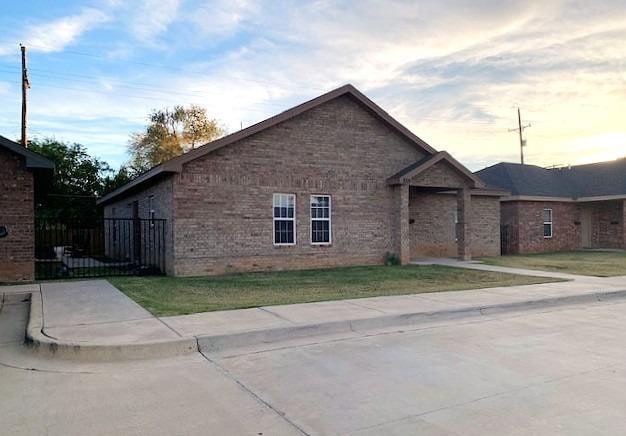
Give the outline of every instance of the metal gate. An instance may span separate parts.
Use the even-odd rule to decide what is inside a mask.
[[[514,242],[513,238],[514,236],[513,229],[511,225],[500,225],[500,233],[501,253],[502,255],[511,254],[514,252]]]
[[[105,218],[88,224],[82,223],[37,219],[35,223],[35,279],[81,278],[127,275],[146,275],[163,274],[165,270],[165,219],[111,218]]]

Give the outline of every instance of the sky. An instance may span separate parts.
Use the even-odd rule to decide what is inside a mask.
[[[626,156],[626,5],[623,0],[572,1],[550,0],[434,0],[412,1],[337,0],[285,1],[214,0],[52,1],[4,2],[0,25],[0,134],[18,140],[21,108],[19,43],[27,45],[31,88],[29,92],[29,135],[85,144],[89,152],[116,167],[126,162],[129,135],[145,128],[147,115],[152,109],[181,104],[200,104],[231,133],[350,82],[435,149],[448,151],[474,171],[500,161],[519,162],[519,138],[511,129],[517,127],[517,106],[521,111],[527,142],[525,162],[544,166],[588,163]]]

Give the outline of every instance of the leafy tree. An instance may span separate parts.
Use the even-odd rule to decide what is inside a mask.
[[[177,106],[153,111],[148,118],[150,122],[144,133],[132,133],[129,145],[129,151],[131,155],[130,168],[135,175],[147,170],[154,166],[188,151],[203,143],[209,142],[221,136],[225,133],[216,120],[209,119],[205,109],[196,105],[191,105],[187,107]]]
[[[104,193],[105,185],[105,175],[111,173],[111,169],[107,163],[89,155],[84,146],[75,143],[69,144],[50,138],[36,139],[28,143],[30,149],[47,157],[55,162],[55,172],[50,185],[45,187],[46,194],[44,198],[38,201],[37,216],[42,218],[72,220],[83,220],[96,218],[98,213],[95,203],[96,197]]]
[[[105,195],[124,185],[132,180],[132,176],[127,166],[123,165],[113,176],[109,175],[103,179],[103,184],[102,195]]]

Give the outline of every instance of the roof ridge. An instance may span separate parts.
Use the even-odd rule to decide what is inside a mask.
[[[320,105],[344,95],[350,95],[376,116],[394,129],[417,147],[429,154],[436,154],[436,150],[392,117],[384,110],[352,85],[348,83],[261,121],[251,126],[205,144],[186,153],[171,159],[156,166],[98,200],[98,205],[109,201],[127,190],[147,181],[162,173],[180,172],[184,164],[207,154],[222,147],[232,144],[278,124],[291,119]]]

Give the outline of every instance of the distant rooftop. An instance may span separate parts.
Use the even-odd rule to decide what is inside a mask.
[[[475,173],[486,183],[508,191],[513,195],[556,197],[566,197],[573,198],[618,195],[626,195],[626,157],[617,160],[604,162],[558,168],[544,168],[539,166],[502,162],[479,171]]]

